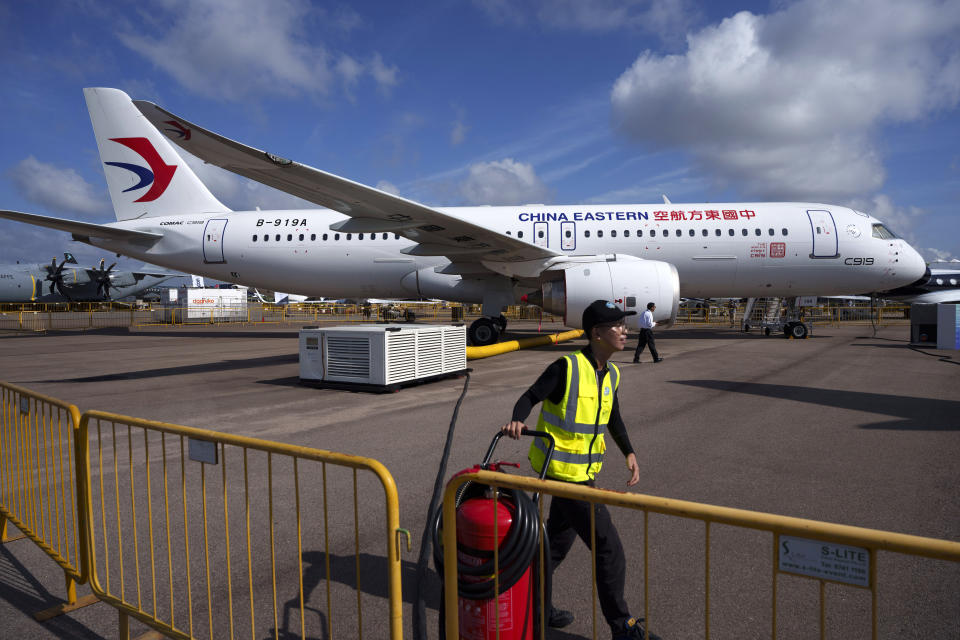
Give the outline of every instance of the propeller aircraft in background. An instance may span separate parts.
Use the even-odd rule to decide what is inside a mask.
[[[116,262],[105,267],[105,260],[101,259],[99,267],[81,267],[71,253],[64,253],[64,259],[58,264],[56,257],[48,264],[39,263],[27,264],[0,264],[0,302],[23,303],[101,302],[135,296],[146,290],[180,274],[161,271],[138,270],[134,271],[115,271]]]

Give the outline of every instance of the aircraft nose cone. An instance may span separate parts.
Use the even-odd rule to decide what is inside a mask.
[[[905,242],[904,245],[902,274],[906,280],[912,283],[921,278],[925,273],[927,269],[927,264],[923,257],[911,246]]]

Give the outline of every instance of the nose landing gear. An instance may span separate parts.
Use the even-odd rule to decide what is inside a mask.
[[[470,343],[474,346],[485,346],[497,343],[507,324],[507,319],[502,314],[497,317],[483,317],[479,318],[472,323],[468,329],[468,338]]]
[[[787,338],[800,339],[806,339],[809,333],[809,329],[805,323],[798,321],[788,322],[784,327],[784,334]]]
[[[468,330],[468,338],[470,343],[474,346],[485,346],[495,344],[499,339],[501,330],[499,324],[494,319],[487,317],[481,317],[474,321],[470,326]]]

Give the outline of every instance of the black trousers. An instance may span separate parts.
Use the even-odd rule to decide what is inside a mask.
[[[590,519],[590,507],[594,507],[595,519],[597,582],[597,591],[603,615],[615,634],[621,631],[630,614],[623,596],[625,584],[625,559],[622,544],[605,505],[553,496],[546,526],[550,549],[550,568],[551,574],[567,555],[577,536],[590,548],[591,542]]]
[[[641,353],[645,346],[648,346],[651,354],[656,361],[660,358],[656,348],[652,329],[641,328],[640,331],[639,340],[634,355],[634,360],[638,360]]]

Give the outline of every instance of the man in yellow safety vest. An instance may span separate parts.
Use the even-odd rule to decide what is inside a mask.
[[[583,311],[582,326],[589,341],[587,347],[553,362],[515,404],[511,421],[501,428],[509,437],[518,438],[533,407],[542,402],[537,428],[554,436],[556,447],[546,472],[549,479],[594,486],[595,475],[601,468],[606,447],[605,432],[609,433],[625,457],[630,476],[626,486],[634,486],[639,481],[639,468],[619,410],[617,395],[620,370],[608,358],[625,347],[627,330],[624,318],[637,312],[622,310],[611,302],[596,300]],[[597,589],[602,611],[611,629],[613,638],[645,638],[641,620],[631,616],[624,600],[625,566],[622,544],[605,506],[597,503],[594,507],[596,541]],[[578,536],[590,547],[590,503],[554,496],[552,500],[546,527],[550,550],[550,573],[563,560]],[[535,471],[541,472],[548,445],[543,438],[536,438],[531,446],[528,457]],[[549,627],[568,626],[574,619],[572,612],[556,609],[547,601]]]

